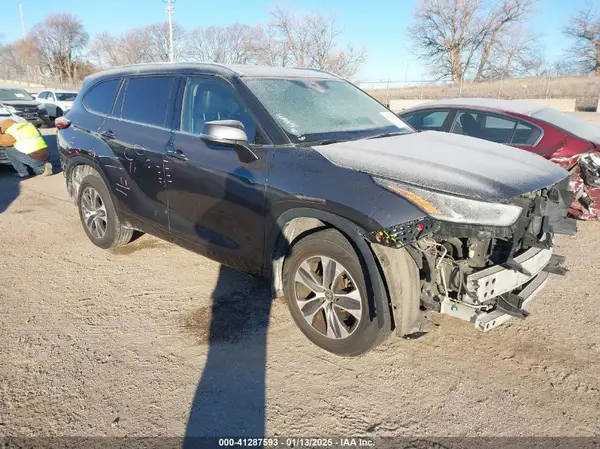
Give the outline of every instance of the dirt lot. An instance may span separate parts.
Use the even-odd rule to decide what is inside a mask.
[[[281,299],[269,304],[263,284],[187,251],[147,236],[118,251],[102,251],[91,244],[84,234],[75,207],[67,198],[62,174],[18,182],[6,168],[0,174],[0,435],[131,436],[234,435],[253,434],[311,436],[353,435],[358,436],[600,436],[600,290],[600,223],[580,223],[578,235],[559,239],[558,253],[567,256],[568,276],[553,278],[542,295],[528,308],[532,315],[486,334],[479,333],[469,324],[440,316],[440,326],[422,339],[411,341],[392,339],[374,352],[357,359],[337,358],[311,345],[295,327]]]

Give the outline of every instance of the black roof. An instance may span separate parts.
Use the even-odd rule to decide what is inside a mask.
[[[170,73],[185,74],[214,74],[228,79],[238,77],[299,78],[332,79],[340,79],[335,75],[322,70],[309,68],[276,67],[253,65],[241,65],[210,63],[167,63],[154,63],[129,65],[112,68],[89,76],[86,81],[114,76],[122,76],[142,74]]]

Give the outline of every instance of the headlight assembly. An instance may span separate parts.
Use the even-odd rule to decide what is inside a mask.
[[[510,226],[518,219],[522,212],[522,208],[516,205],[497,203],[492,203],[464,198],[420,188],[410,185],[373,177],[374,181],[381,186],[407,199],[420,208],[430,216],[440,220],[451,222],[495,226]]]
[[[12,114],[16,114],[17,112],[17,110],[13,107],[9,105],[4,105],[4,108],[9,112]]]

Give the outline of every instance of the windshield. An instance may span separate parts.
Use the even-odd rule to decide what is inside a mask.
[[[244,82],[288,135],[294,143],[307,143],[324,140],[350,140],[364,138],[379,134],[412,132],[411,128],[395,115],[369,96],[351,84],[341,80],[283,79],[244,79]]]
[[[75,100],[77,93],[73,92],[64,92],[58,93],[59,92],[55,93],[57,101],[66,101],[71,102]]]
[[[28,92],[22,89],[0,89],[0,101],[5,100],[3,101],[22,100],[33,100],[33,99]]]
[[[531,114],[532,117],[545,121],[574,135],[583,139],[598,142],[600,141],[600,127],[595,125],[565,114],[553,109],[545,108]]]

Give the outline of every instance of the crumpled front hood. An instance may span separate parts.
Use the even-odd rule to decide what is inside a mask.
[[[552,185],[568,176],[567,171],[531,152],[471,137],[432,131],[428,131],[385,138],[352,141],[312,147],[333,163],[343,167],[360,171],[376,176],[461,196],[489,201],[505,200],[514,197]]]

